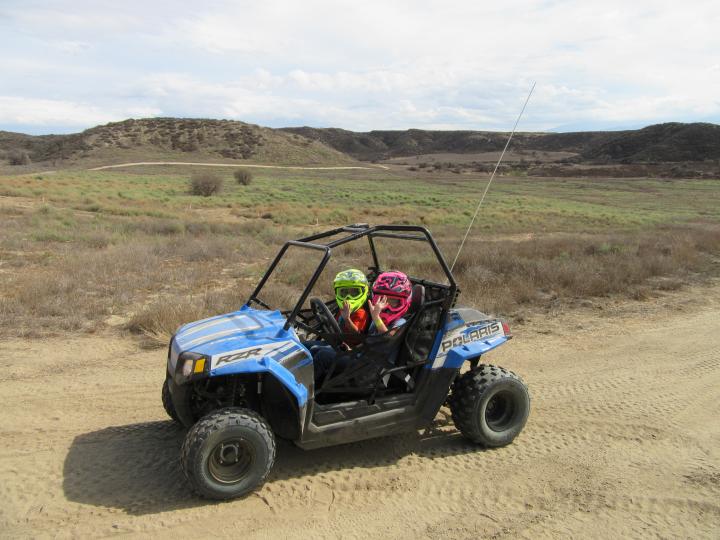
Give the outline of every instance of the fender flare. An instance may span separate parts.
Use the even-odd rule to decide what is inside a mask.
[[[266,356],[258,360],[237,362],[213,369],[209,374],[210,377],[235,375],[253,373],[270,373],[284,385],[287,389],[296,399],[299,408],[304,407],[308,400],[308,395],[307,388],[296,380],[294,376],[291,372],[276,361]]]
[[[301,433],[307,411],[308,392],[305,386],[297,382],[291,372],[272,359],[266,357],[256,361],[247,361],[223,366],[214,370],[201,379],[194,379],[193,382],[210,378],[249,374],[269,374],[276,384],[288,391],[287,399],[289,404],[294,400],[297,406],[297,434]],[[171,376],[168,380],[171,397],[180,422],[188,429],[196,422],[187,406],[192,386],[191,381],[179,386]]]
[[[448,368],[460,368],[464,362],[477,358],[508,341],[508,336],[502,335],[485,340],[480,340],[457,346],[449,350],[441,367]]]

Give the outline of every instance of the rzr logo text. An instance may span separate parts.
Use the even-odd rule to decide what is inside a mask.
[[[259,354],[262,348],[258,347],[259,348],[249,349],[241,352],[220,357],[218,360],[216,365],[218,366],[224,363],[229,363],[234,362],[239,360],[243,360]]]

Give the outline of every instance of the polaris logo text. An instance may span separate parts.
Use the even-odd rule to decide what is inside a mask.
[[[457,336],[452,339],[448,340],[442,342],[442,352],[445,352],[450,349],[457,346],[480,340],[485,337],[492,335],[501,330],[501,326],[497,321],[486,326],[470,331],[463,335]]]
[[[262,349],[261,347],[257,347],[259,348],[249,349],[241,352],[220,357],[218,360],[216,365],[218,366],[225,363],[229,363],[249,358],[258,355]]]

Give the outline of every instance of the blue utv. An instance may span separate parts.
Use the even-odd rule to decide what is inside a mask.
[[[218,500],[243,496],[264,483],[276,456],[276,437],[287,439],[306,450],[416,430],[430,425],[443,404],[449,405],[455,425],[466,438],[487,448],[508,445],[524,427],[529,414],[530,401],[527,388],[518,376],[503,368],[481,363],[481,356],[512,338],[506,323],[470,308],[454,307],[459,291],[448,265],[428,230],[420,226],[355,224],[285,243],[246,302],[238,311],[180,326],[169,345],[166,379],[162,389],[162,402],[168,415],[188,428],[181,452],[182,467],[191,487],[200,495]],[[308,298],[335,248],[359,241],[372,257],[367,275],[370,283],[383,269],[375,244],[386,239],[430,246],[436,282],[421,276],[409,276],[414,286],[406,323],[393,335],[371,335],[349,351],[336,318],[337,308],[334,298]],[[319,261],[302,293],[293,298],[289,309],[275,309],[265,286],[290,248],[315,255]],[[353,361],[341,372],[331,368],[316,383],[312,356],[304,343],[322,340]]]

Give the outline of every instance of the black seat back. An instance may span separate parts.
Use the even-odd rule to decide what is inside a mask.
[[[412,289],[411,302],[410,306],[407,313],[409,315],[411,315],[419,312],[423,305],[425,300],[425,287],[421,284],[415,284]]]

